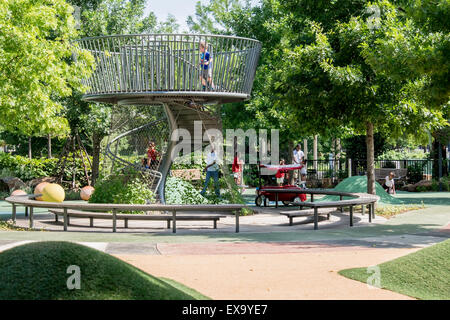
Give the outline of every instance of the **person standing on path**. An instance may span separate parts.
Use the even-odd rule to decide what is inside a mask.
[[[214,147],[211,147],[211,149],[210,153],[208,153],[206,160],[206,164],[207,164],[204,170],[206,171],[206,176],[204,186],[202,191],[200,192],[202,196],[204,196],[207,188],[208,188],[209,181],[211,177],[214,179],[215,193],[217,197],[220,197],[219,178],[218,173],[219,175],[219,167],[217,161],[217,156],[215,152]]]

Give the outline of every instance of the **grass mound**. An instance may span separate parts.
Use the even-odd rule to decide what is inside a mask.
[[[387,289],[416,298],[423,299],[450,299],[450,239],[440,243],[413,253],[379,265],[381,273],[381,287]],[[351,279],[366,282],[369,275],[366,268],[356,268],[338,271],[340,274]]]
[[[208,299],[197,292],[171,280],[163,280],[149,275],[129,264],[97,250],[70,242],[37,242],[16,247],[0,253],[0,299],[122,299],[142,299],[161,300],[184,299]],[[72,276],[73,272],[67,273],[68,267],[73,265],[78,266],[81,274],[80,279],[81,288],[69,290],[67,286],[68,278]]]
[[[337,191],[359,193],[363,193],[367,192],[367,176],[352,176],[341,181],[333,190]],[[375,186],[376,194],[380,197],[380,201],[377,203],[388,204],[392,204],[396,205],[405,203],[403,201],[388,194],[378,182],[375,182]],[[339,196],[326,196],[317,201],[335,201],[339,200]],[[345,199],[349,197],[344,197]]]

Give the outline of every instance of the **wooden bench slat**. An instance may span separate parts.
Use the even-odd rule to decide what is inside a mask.
[[[140,220],[172,220],[173,218],[171,214],[146,215],[130,214],[117,214],[116,217],[117,219]],[[75,217],[79,217],[83,218],[90,217],[100,219],[113,219],[112,213],[104,213],[84,211],[68,210],[67,212],[69,216]],[[203,220],[205,221],[210,220],[214,220],[227,217],[225,215],[216,215],[218,214],[211,215],[207,214],[195,215],[181,215],[177,214],[176,219],[179,220]],[[61,210],[50,209],[49,212],[59,215],[63,215],[65,211]]]

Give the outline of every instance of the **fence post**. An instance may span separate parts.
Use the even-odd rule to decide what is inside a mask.
[[[352,165],[351,160],[349,157],[347,161],[348,163],[348,177],[351,177],[352,175]]]

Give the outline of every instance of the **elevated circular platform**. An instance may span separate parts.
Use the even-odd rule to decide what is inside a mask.
[[[84,96],[84,100],[123,105],[148,104],[159,102],[193,101],[204,104],[236,102],[249,99],[261,47],[260,42],[252,39],[231,36],[174,34],[144,34],[140,35],[121,35],[84,38],[77,42],[82,48],[88,50],[95,58],[96,66],[91,76],[83,81],[90,89]],[[209,55],[209,60],[205,59],[206,51]],[[203,63],[208,60],[208,64]]]

